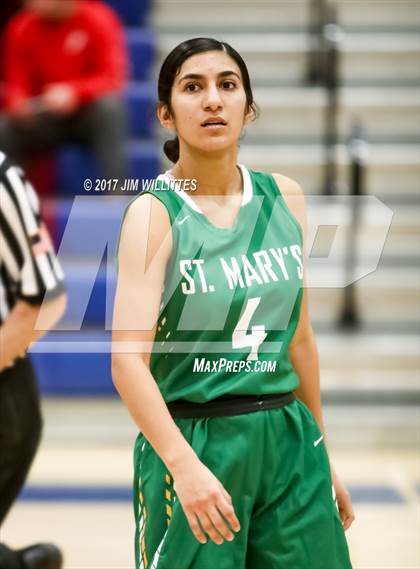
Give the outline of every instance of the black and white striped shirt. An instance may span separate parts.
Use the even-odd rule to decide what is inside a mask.
[[[40,216],[40,206],[38,197],[32,185],[26,178],[21,168],[11,163],[4,153],[0,152],[0,325],[4,322],[13,306],[19,299],[35,305],[41,304],[45,299],[55,297],[64,290],[63,282],[64,274],[57,259],[46,228]]]

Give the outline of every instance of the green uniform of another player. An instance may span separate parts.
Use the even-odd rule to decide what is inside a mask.
[[[288,357],[288,347],[298,323],[303,290],[302,235],[300,225],[289,210],[273,177],[268,174],[251,171],[240,165],[244,182],[242,203],[235,225],[230,228],[220,228],[211,223],[188,194],[166,175],[158,176],[154,188],[149,191],[167,207],[172,229],[173,251],[167,266],[157,330],[150,362],[150,369],[167,403],[180,399],[202,404],[222,396],[258,395],[290,392],[298,387],[298,378]],[[321,432],[310,410],[300,400],[296,399],[284,407],[239,415],[207,418],[176,419],[177,425],[200,459],[215,475],[230,494],[241,529],[232,542],[200,544],[193,534],[174,491],[172,477],[159,457],[141,433],[137,438],[134,457],[135,465],[136,566],[140,568],[175,569],[351,569],[347,545],[335,499],[328,459]]]

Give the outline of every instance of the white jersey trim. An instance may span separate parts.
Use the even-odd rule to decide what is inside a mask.
[[[249,172],[247,168],[242,164],[238,164],[242,174],[243,182],[243,188],[241,206],[242,207],[249,203],[252,199],[253,195],[253,191],[251,177]],[[174,186],[174,190],[192,209],[201,214],[204,215],[203,211],[197,205],[186,192],[177,186]],[[176,179],[168,170],[157,177],[158,180],[170,184],[171,180]]]

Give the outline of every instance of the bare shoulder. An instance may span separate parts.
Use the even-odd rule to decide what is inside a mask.
[[[293,179],[282,174],[277,173],[273,173],[272,175],[276,181],[279,188],[282,194],[298,196],[304,197],[304,193],[302,187]]]
[[[167,210],[164,204],[157,198],[150,194],[139,195],[132,203],[128,205],[124,219],[121,232],[121,246],[138,252],[141,250],[149,259],[155,255],[158,250],[163,257],[169,258],[172,249],[171,228],[170,218]]]
[[[159,225],[170,226],[170,220],[168,212],[164,204],[158,199],[148,192],[147,194],[139,195],[128,205],[126,218],[131,219],[131,223],[143,221],[142,222],[146,221],[150,218]]]
[[[284,175],[277,173],[273,173],[272,175],[275,180],[287,206],[300,225],[304,236],[306,236],[307,229],[306,208],[305,209],[304,191],[298,182]]]

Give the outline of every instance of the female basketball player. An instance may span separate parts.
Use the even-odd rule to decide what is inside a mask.
[[[165,144],[165,151],[175,166],[157,179],[157,185],[132,201],[124,217],[119,246],[119,272],[113,323],[113,379],[140,431],[135,448],[136,567],[168,569],[351,569],[345,533],[354,518],[349,495],[329,463],[320,403],[319,368],[316,345],[309,318],[303,270],[305,219],[302,189],[286,176],[252,171],[237,163],[238,140],[245,125],[255,118],[255,107],[247,69],[240,55],[226,43],[201,38],[184,41],[169,54],[160,71],[158,117],[162,126],[175,132],[177,138]]]

